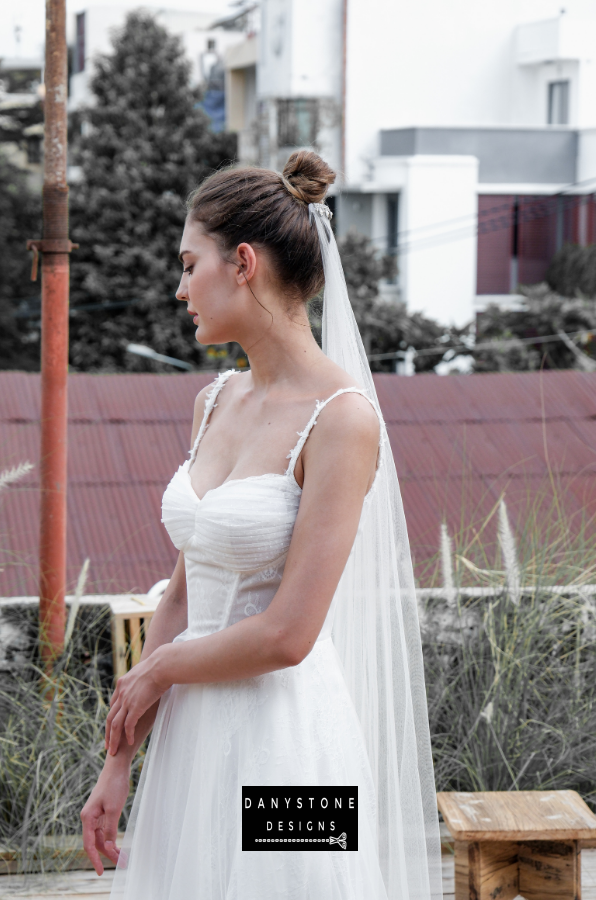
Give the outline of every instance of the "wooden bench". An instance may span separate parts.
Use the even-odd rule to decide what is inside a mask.
[[[519,895],[529,900],[581,900],[581,846],[583,841],[592,841],[596,836],[596,817],[575,791],[524,791],[472,793],[446,792],[438,794],[438,806],[455,844],[455,900],[512,900]]]

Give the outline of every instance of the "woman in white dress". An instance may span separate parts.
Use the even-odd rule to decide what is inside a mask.
[[[412,586],[406,531],[385,515],[395,466],[383,450],[386,433],[371,383],[351,374],[346,345],[360,338],[349,335],[334,351],[322,352],[311,334],[305,304],[325,284],[325,304],[331,308],[330,284],[345,294],[334,241],[321,204],[335,174],[316,153],[293,153],[282,175],[263,169],[227,169],[214,174],[192,195],[180,250],[183,272],[177,297],[187,305],[202,345],[238,341],[250,359],[249,373],[225,372],[197,395],[188,461],[177,470],[163,497],[163,522],[180,555],[168,587],[153,618],[140,663],[118,681],[106,726],[106,764],[82,814],[85,848],[98,874],[103,873],[100,852],[118,864],[111,896],[131,900],[429,900],[440,896],[437,862],[438,839],[419,649],[411,639]],[[358,786],[358,848],[242,850],[242,786]],[[117,823],[128,795],[130,762],[151,730],[150,747],[122,848],[116,848]],[[337,306],[337,331],[353,326],[351,310]],[[375,559],[388,536],[393,548],[382,565]]]

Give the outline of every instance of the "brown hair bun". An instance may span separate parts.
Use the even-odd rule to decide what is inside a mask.
[[[327,163],[315,152],[307,150],[299,150],[291,154],[283,170],[283,176],[292,188],[292,193],[306,204],[322,202],[329,186],[335,182],[336,175]]]
[[[304,150],[292,153],[282,175],[271,170],[251,167],[221,169],[207,178],[188,200],[188,215],[191,220],[201,223],[206,231],[217,239],[224,258],[232,255],[240,243],[246,242],[266,249],[281,287],[290,300],[307,300],[315,296],[324,285],[324,273],[317,229],[310,220],[307,205],[324,199],[328,185],[335,181],[335,173],[316,153]]]

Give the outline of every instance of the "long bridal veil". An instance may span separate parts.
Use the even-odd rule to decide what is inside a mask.
[[[333,637],[364,733],[376,787],[378,844],[382,870],[389,900],[437,900],[442,897],[440,841],[415,587],[402,499],[386,429],[382,423],[381,451],[374,491],[368,502],[362,525],[337,591]],[[325,281],[323,309],[323,352],[361,384],[379,408],[370,368],[349,299],[337,245],[329,222],[330,212],[324,204],[309,204],[309,214],[317,228],[324,267]]]

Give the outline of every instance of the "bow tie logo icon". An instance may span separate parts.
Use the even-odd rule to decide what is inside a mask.
[[[342,849],[346,850],[346,833],[344,832],[338,837],[330,836],[328,840],[330,844],[338,843]]]

